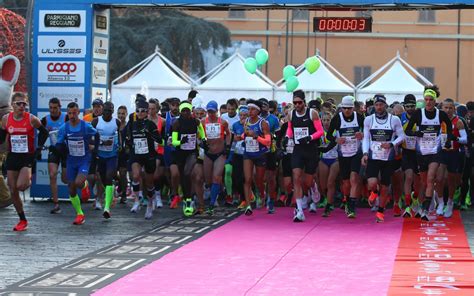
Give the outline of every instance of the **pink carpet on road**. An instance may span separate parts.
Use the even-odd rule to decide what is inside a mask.
[[[347,220],[342,210],[336,209],[330,218],[321,218],[321,210],[316,214],[306,213],[306,221],[302,223],[292,223],[292,209],[278,207],[275,215],[268,215],[264,210],[257,210],[252,217],[242,216],[169,254],[97,291],[94,295],[303,295],[386,295],[390,284],[394,263],[402,228],[402,218],[392,218],[389,210],[385,223],[376,224],[374,214],[367,209],[359,210],[357,220]]]

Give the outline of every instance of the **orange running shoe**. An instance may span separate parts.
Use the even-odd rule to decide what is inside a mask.
[[[384,213],[376,212],[376,221],[377,223],[381,223],[384,222]]]
[[[173,196],[170,206],[171,209],[175,209],[178,208],[179,203],[181,202],[181,197],[180,199],[179,195],[174,195],[176,196]]]
[[[91,196],[88,182],[86,181],[84,186],[81,190],[81,199],[82,203],[87,203]]]
[[[372,207],[375,200],[379,197],[378,194],[372,191],[369,196],[368,198],[368,202],[369,206],[371,206]]]
[[[83,215],[77,215],[74,221],[73,222],[74,225],[80,225],[84,224],[85,220],[85,216]]]
[[[231,195],[227,195],[225,199],[225,202],[227,206],[232,206],[233,204],[233,197]]]
[[[238,207],[238,209],[245,209],[247,206],[247,204],[245,200],[243,200]]]
[[[27,230],[28,226],[28,224],[27,220],[20,220],[17,224],[13,229],[13,231],[23,231]]]
[[[393,208],[394,217],[400,217],[401,215],[401,209],[398,204],[395,204]]]

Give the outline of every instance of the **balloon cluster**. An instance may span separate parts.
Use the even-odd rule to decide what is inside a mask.
[[[297,89],[297,88],[299,84],[298,78],[296,76],[296,71],[295,67],[291,65],[288,65],[283,68],[283,77],[286,83],[286,88],[287,92],[292,92]],[[313,57],[308,57],[305,61],[304,65],[306,70],[311,74],[315,73],[319,68],[320,66],[320,60],[315,56],[311,56]]]
[[[246,70],[251,74],[255,74],[258,66],[262,66],[263,65],[268,61],[269,57],[268,51],[264,49],[260,49],[256,51],[255,58],[247,58],[245,61],[244,65]]]

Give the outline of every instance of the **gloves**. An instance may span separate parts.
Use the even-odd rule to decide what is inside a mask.
[[[300,143],[303,144],[308,144],[312,141],[312,137],[311,136],[308,136],[304,137],[300,139],[299,140]]]
[[[200,147],[205,151],[207,152],[209,149],[209,147],[206,139],[202,139],[201,144],[200,142]]]
[[[188,135],[187,137],[186,135],[182,137],[180,141],[181,144],[185,144],[188,143]]]
[[[37,161],[41,161],[42,157],[42,147],[38,147],[37,149],[36,147],[35,154],[35,158]]]
[[[286,135],[282,140],[282,141],[281,143],[283,148],[286,148],[288,144],[289,140],[289,139]]]

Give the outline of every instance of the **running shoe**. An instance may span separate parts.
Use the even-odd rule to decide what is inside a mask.
[[[137,213],[140,209],[140,203],[139,201],[135,201],[130,211],[132,213]]]
[[[230,207],[234,206],[233,205],[233,197],[230,195],[226,195],[225,200],[225,206]]]
[[[158,190],[155,194],[155,198],[154,201],[156,208],[161,208],[163,207],[163,203],[161,197],[161,195],[159,191]]]
[[[152,205],[148,205],[146,211],[144,218],[147,220],[150,220],[152,218],[153,214],[153,207]]]
[[[277,199],[276,206],[279,207],[284,207],[286,204],[287,198],[285,194],[281,194],[279,198]]]
[[[394,218],[395,217],[400,217],[402,215],[400,206],[396,203],[395,202],[393,209]]]
[[[238,209],[245,209],[247,206],[247,204],[245,200],[241,201],[241,202],[238,207]]]
[[[272,214],[275,213],[274,202],[271,198],[268,202],[267,206],[268,208],[268,214]]]
[[[249,216],[253,214],[253,212],[251,207],[250,205],[246,207],[244,213],[246,216]]]
[[[416,212],[415,217],[416,218],[421,218],[423,215],[423,209],[420,207],[419,207]]]
[[[346,214],[347,218],[353,219],[356,218],[356,214],[355,210],[348,207],[347,206],[347,210]]]
[[[453,200],[449,200],[446,206],[446,208],[444,212],[444,216],[445,218],[449,218],[452,217],[453,213],[453,206],[454,208]]]
[[[444,213],[444,207],[445,209],[444,200],[442,198],[438,198],[438,203],[436,211],[436,213],[438,216],[442,216]]]
[[[329,217],[334,208],[332,205],[328,204],[326,204],[323,215],[321,216],[324,217]]]
[[[309,212],[314,213],[316,213],[317,209],[317,207],[316,203],[312,202],[310,205],[309,210]]]
[[[317,204],[317,208],[325,208],[327,203],[327,199],[326,197],[322,197],[319,203]]]
[[[99,198],[96,198],[95,203],[95,210],[102,210],[102,206],[100,201]]]
[[[378,199],[379,195],[376,193],[372,191],[369,196],[368,198],[368,202],[369,206],[373,206],[375,201]]]
[[[406,208],[404,212],[403,215],[404,218],[412,218],[413,215],[412,214],[411,208],[409,206],[407,207]]]
[[[55,205],[51,211],[50,210],[50,214],[60,214],[61,212],[61,208],[60,210],[59,204],[55,204]]]
[[[348,198],[344,196],[339,207],[340,207],[340,209],[346,210],[347,199]]]
[[[111,214],[109,210],[104,210],[103,215],[103,216],[105,219],[109,219],[111,218]]]
[[[256,208],[259,209],[263,207],[263,202],[259,195],[258,195],[256,199]]]
[[[80,225],[84,224],[85,220],[85,216],[83,215],[77,215],[74,221],[73,222],[74,225]]]
[[[17,224],[13,229],[13,231],[17,231],[19,232],[27,230],[28,226],[28,224],[27,220],[20,220]]]
[[[428,211],[424,210],[422,210],[421,216],[421,220],[424,221],[430,221],[430,219],[428,215]]]
[[[189,217],[193,215],[194,213],[194,207],[193,200],[190,198],[188,198],[184,200],[183,205],[183,212],[184,216]]]
[[[466,211],[470,208],[465,204],[461,204],[459,209],[462,211]]]
[[[206,214],[209,216],[213,216],[214,214],[214,207],[212,206],[208,207],[206,210]]]
[[[171,209],[175,209],[178,208],[179,202],[180,204],[181,198],[178,196],[180,195],[176,195],[172,197],[170,207]]]
[[[376,221],[377,223],[381,223],[384,222],[384,213],[378,212],[376,214]]]
[[[88,182],[86,181],[84,186],[81,190],[81,202],[83,203],[87,203],[91,196],[91,195]]]
[[[294,215],[293,222],[302,222],[306,219],[305,218],[303,210],[301,210],[295,209],[294,211]]]

